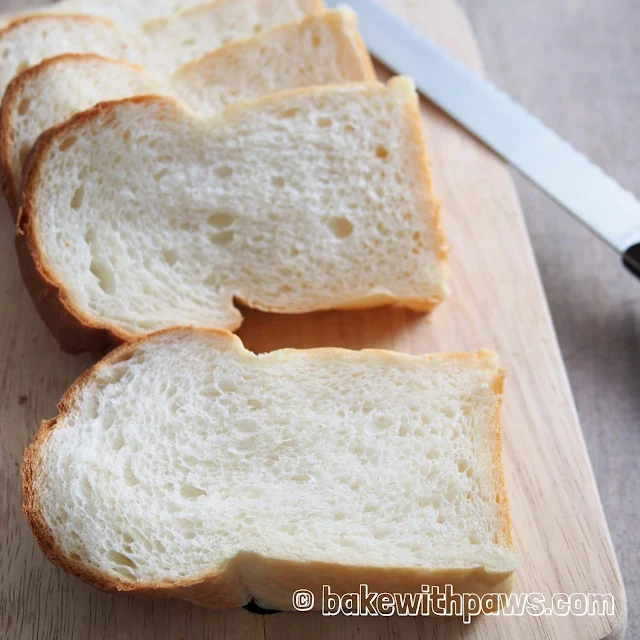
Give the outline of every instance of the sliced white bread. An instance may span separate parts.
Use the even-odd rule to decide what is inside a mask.
[[[411,80],[396,77],[386,85],[375,82],[315,87],[271,95],[251,103],[237,103],[212,120],[199,117],[172,99],[149,96],[100,105],[42,134],[29,157],[17,241],[24,279],[45,321],[67,351],[97,349],[164,328],[187,325],[235,329],[243,317],[233,304],[235,298],[254,308],[283,313],[402,304],[417,310],[430,310],[447,295],[446,247],[440,223],[439,204],[433,196],[417,95]]]
[[[10,81],[18,74],[45,59],[64,53],[85,53],[90,52],[118,59],[139,63],[143,62],[137,38],[121,30],[113,23],[108,20],[91,16],[75,15],[51,15],[46,14],[26,16],[14,21],[0,31],[0,57],[2,61],[0,68],[0,95],[4,93]]]
[[[25,11],[1,16],[0,24],[7,24],[11,21],[26,15],[41,14],[79,14],[103,17],[119,23],[129,30],[141,29],[146,22],[185,11],[193,7],[203,4],[203,0],[62,0],[31,7]]]
[[[202,4],[177,15],[151,21],[144,26],[142,47],[147,50],[148,66],[166,74],[173,73],[184,64],[234,41],[258,35],[279,25],[301,20],[308,15],[325,12],[324,0],[219,0],[210,4]]]
[[[324,11],[323,0],[218,0],[157,21],[153,21],[141,30],[132,32],[121,29],[116,23],[100,17],[81,15],[37,14],[16,19],[0,31],[0,94],[3,94],[12,78],[25,69],[49,58],[66,53],[93,53],[144,65],[163,76],[172,73],[183,64],[232,41],[245,39],[284,23],[301,20],[308,15]]]
[[[375,80],[375,73],[369,56],[358,33],[355,14],[344,8],[310,16],[302,21],[275,28],[258,37],[233,43],[184,66],[166,81],[137,66],[91,54],[65,54],[45,61],[19,74],[10,84],[5,94],[0,111],[0,162],[5,179],[5,194],[11,210],[17,216],[24,161],[29,150],[42,132],[101,102],[152,93],[162,93],[179,97],[195,111],[206,116],[214,115],[233,102],[257,98],[274,92],[301,87],[336,83]]]
[[[229,333],[181,330],[160,333],[114,351],[71,386],[59,405],[60,415],[44,424],[23,458],[24,513],[40,546],[56,565],[104,589],[152,597],[178,597],[221,610],[244,605],[252,598],[265,608],[292,609],[292,593],[299,588],[314,591],[318,608],[324,584],[337,593],[356,592],[363,583],[373,592],[421,593],[424,585],[452,585],[455,593],[509,593],[516,565],[503,472],[500,414],[504,376],[492,352],[417,357],[386,351],[329,349],[277,351],[258,356],[244,349],[239,339]]]

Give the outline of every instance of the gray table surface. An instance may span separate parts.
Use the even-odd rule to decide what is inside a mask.
[[[526,180],[515,174],[516,181],[570,380],[627,592],[629,616],[627,638],[640,638],[640,283],[624,271],[614,253]],[[458,0],[467,12],[480,44],[488,76],[629,189],[640,196],[640,2],[636,0],[541,0],[517,3],[512,0]]]
[[[609,249],[533,186],[516,175],[516,181],[563,353],[627,591],[629,618],[627,638],[640,638],[640,283],[627,274]],[[458,0],[467,12],[479,40],[488,76],[628,188],[640,195],[640,4],[637,0],[539,0],[519,3],[512,0]],[[40,3],[35,0],[0,0],[3,11]]]

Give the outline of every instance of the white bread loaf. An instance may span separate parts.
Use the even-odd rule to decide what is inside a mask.
[[[199,117],[174,100],[151,96],[102,104],[41,135],[29,158],[17,238],[23,276],[42,315],[64,348],[71,351],[100,348],[164,328],[187,325],[235,329],[243,318],[233,303],[236,298],[251,307],[281,313],[400,304],[426,312],[447,296],[446,246],[440,223],[439,205],[432,192],[417,94],[411,80],[397,77],[385,85],[376,82],[325,86],[274,94],[250,103],[237,103],[212,120]]]
[[[45,61],[28,69],[12,80],[5,94],[0,112],[0,161],[5,179],[5,194],[11,210],[17,216],[24,160],[39,134],[100,102],[153,93],[178,96],[198,114],[212,116],[235,101],[253,99],[278,91],[316,85],[375,80],[372,63],[358,33],[355,14],[346,8],[307,17],[303,21],[280,26],[260,36],[231,44],[184,66],[166,80],[152,74],[142,67],[92,54],[65,54]]]
[[[179,14],[150,22],[138,31],[131,32],[106,19],[89,15],[37,14],[16,19],[0,30],[0,94],[3,94],[12,78],[23,70],[44,60],[66,53],[93,53],[144,65],[154,72],[164,75],[172,73],[182,65],[230,42],[248,38],[279,25],[303,19],[307,15],[324,11],[323,0],[219,0],[198,6]]]
[[[181,329],[162,333],[118,349],[82,376],[60,401],[60,416],[44,423],[23,460],[24,510],[37,541],[55,564],[106,590],[155,597],[181,597],[213,608],[237,608],[253,598],[264,608],[292,609],[292,593],[299,588],[313,590],[319,607],[323,583],[339,593],[358,591],[361,583],[378,592],[421,593],[423,585],[452,585],[455,593],[502,593],[510,591],[516,563],[502,466],[500,411],[504,376],[492,352],[415,357],[386,351],[349,351],[341,349],[283,350],[257,356],[244,349],[239,339],[229,333]]]

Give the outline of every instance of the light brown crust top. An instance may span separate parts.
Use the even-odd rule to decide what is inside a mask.
[[[277,589],[279,580],[285,589],[292,583],[306,586],[313,574],[317,574],[309,586],[313,590],[332,578],[345,592],[356,589],[364,581],[374,590],[383,591],[390,583],[411,592],[420,589],[420,584],[454,584],[454,588],[483,593],[507,593],[512,589],[513,573],[490,573],[483,568],[473,569],[425,571],[413,569],[374,567],[349,567],[319,562],[306,563],[273,558],[264,558],[254,553],[241,553],[227,563],[222,570],[182,580],[150,582],[128,582],[114,577],[67,556],[57,543],[43,515],[38,494],[37,481],[42,463],[40,450],[61,419],[67,415],[80,395],[81,389],[103,368],[130,358],[139,346],[161,336],[190,332],[217,336],[231,341],[238,350],[245,350],[239,337],[224,330],[191,328],[177,328],[164,330],[139,338],[116,349],[81,375],[64,394],[58,405],[59,415],[52,419],[43,421],[34,439],[25,452],[22,465],[23,511],[29,526],[40,547],[54,565],[107,592],[126,593],[151,598],[182,598],[204,606],[220,609],[228,609],[242,606],[261,594],[250,594],[243,580],[247,565],[253,565],[252,578],[258,585],[262,580],[261,595]],[[495,354],[485,350],[469,353],[433,354],[418,357],[386,350],[373,349],[358,352],[362,355],[369,353],[394,360],[413,359],[475,360],[479,361],[494,360]],[[493,423],[496,440],[494,464],[501,464],[501,428],[500,415],[504,370],[496,369],[492,388],[498,397]],[[495,476],[498,488],[505,537],[512,549],[511,524],[506,497],[502,467],[498,467]],[[286,609],[290,595],[287,591],[283,600],[282,594],[271,593],[268,604]],[[312,353],[341,355],[351,350],[330,347],[305,350]],[[276,583],[275,588],[270,583],[273,579]]]
[[[214,125],[219,118],[236,117],[256,105],[266,105],[281,101],[285,94],[293,98],[302,94],[335,90],[347,90],[348,84],[298,89],[268,96],[249,102],[231,104],[220,116],[205,120],[189,110],[177,99],[157,96],[143,96],[102,103],[91,109],[77,114],[69,120],[43,133],[29,154],[23,170],[23,202],[18,216],[16,242],[22,276],[41,316],[64,350],[74,354],[88,351],[99,352],[133,339],[134,335],[89,316],[72,301],[65,287],[48,266],[41,250],[36,227],[38,212],[38,192],[42,167],[51,149],[58,141],[97,118],[117,111],[122,105],[139,104],[155,105],[174,112],[187,113],[194,119]],[[251,307],[267,312],[294,313],[318,311],[330,309],[349,309],[370,308],[391,304],[399,304],[420,312],[429,312],[447,296],[401,298],[384,292],[372,292],[337,304],[324,303],[304,308],[292,306],[285,311],[255,302],[247,297],[236,296],[237,300]],[[433,221],[436,226],[438,237],[437,255],[446,273],[446,250],[440,219],[439,203],[433,195],[426,151],[423,144],[421,118],[416,93],[408,109],[411,129],[421,144],[422,153],[419,163],[433,209]],[[220,328],[234,330],[239,327],[240,321]],[[383,87],[379,82],[359,83],[364,86]]]

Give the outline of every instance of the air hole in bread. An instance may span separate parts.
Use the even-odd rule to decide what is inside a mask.
[[[387,236],[391,234],[389,230],[386,226],[381,223],[376,224],[376,228],[379,234],[383,236]]]
[[[182,46],[186,47],[190,47],[196,44],[196,38],[194,37],[189,37],[182,40],[181,45]]]
[[[215,172],[217,176],[221,178],[225,178],[230,177],[233,173],[233,169],[230,167],[226,165],[222,165],[217,167],[216,166]]]
[[[234,235],[234,231],[225,231],[215,234],[209,234],[209,240],[214,244],[219,246],[223,246],[227,245],[233,241]]]
[[[343,217],[332,217],[328,222],[328,226],[330,230],[336,238],[343,239],[351,235],[353,231],[353,225],[347,218]]]
[[[389,156],[389,152],[387,148],[383,145],[378,145],[376,149],[376,157],[380,159],[385,159]]]
[[[29,66],[28,60],[24,59],[22,60],[21,60],[16,69],[16,73],[13,75],[17,75],[21,73],[26,70]]]
[[[180,492],[183,497],[188,498],[196,498],[207,494],[207,491],[196,486],[187,484],[182,487]]]
[[[118,565],[125,566],[134,569],[138,567],[133,560],[124,554],[115,550],[111,549],[107,554],[107,558],[111,561]]]
[[[391,426],[392,422],[391,418],[388,416],[380,416],[375,419],[373,426],[373,430],[380,433],[385,431]]]
[[[21,100],[18,106],[17,112],[19,116],[23,116],[29,111],[31,104],[31,99],[27,97],[25,97],[25,98]]]
[[[130,141],[132,135],[130,130],[126,130],[123,134],[122,139],[126,142]]]
[[[250,453],[254,451],[258,448],[259,444],[258,440],[251,438],[246,438],[239,441],[230,447],[230,450],[240,455],[244,455]]]
[[[2,58],[4,59],[8,58],[10,54],[10,50],[7,48],[5,48],[2,53]]]
[[[62,151],[66,151],[70,149],[77,141],[77,137],[73,135],[71,135],[67,137],[60,143],[59,150]]]
[[[323,127],[331,127],[333,123],[332,119],[328,117],[319,117],[317,121],[318,126]]]
[[[299,109],[295,107],[290,107],[292,108],[287,109],[280,114],[280,118],[283,119],[287,119],[295,117],[299,112]]]
[[[253,32],[254,34],[258,34],[263,31],[263,26],[259,24],[256,24],[253,28]]]
[[[124,481],[127,486],[135,486],[139,484],[139,480],[130,467],[126,467],[124,471],[123,476]]]
[[[236,430],[240,433],[247,434],[253,434],[259,432],[260,428],[257,422],[253,420],[249,419],[245,419],[238,422],[236,426]]]
[[[178,259],[176,251],[172,249],[165,249],[162,254],[165,262],[171,266],[175,265]]]
[[[95,240],[96,237],[95,230],[91,227],[86,231],[85,236],[85,240],[88,244],[92,244]]]
[[[279,176],[276,176],[272,177],[272,185],[278,188],[283,188],[285,185],[285,180],[283,177]]]
[[[159,182],[169,173],[168,169],[164,168],[154,174],[153,177],[156,182]]]
[[[234,217],[232,214],[225,212],[218,212],[208,216],[207,223],[211,226],[218,228],[224,228],[230,226],[234,221]]]
[[[74,192],[73,196],[71,200],[70,205],[72,209],[77,210],[81,207],[84,200],[84,190],[83,186],[79,186]]]
[[[322,40],[320,35],[316,33],[317,34],[313,34],[312,39],[312,43],[315,48],[320,47],[322,43]]]
[[[227,378],[220,379],[219,386],[220,390],[226,393],[233,393],[237,391],[237,385],[231,380]]]
[[[90,269],[91,273],[98,279],[98,283],[100,287],[105,293],[110,295],[115,292],[115,278],[114,273],[110,266],[104,261],[99,259],[95,259],[91,261]]]
[[[214,287],[218,285],[220,280],[220,278],[218,272],[213,272],[207,276],[203,281],[204,286],[209,286]]]

